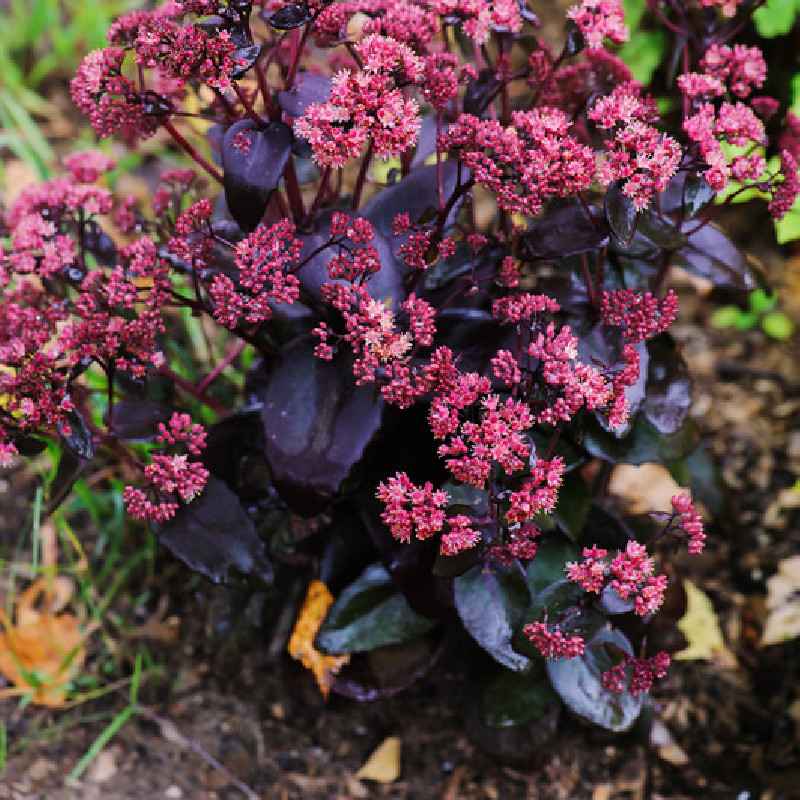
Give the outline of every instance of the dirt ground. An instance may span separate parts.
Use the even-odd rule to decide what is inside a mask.
[[[700,302],[696,286],[683,295],[681,317],[673,330],[695,378],[693,410],[724,482],[723,512],[708,526],[709,544],[703,556],[683,559],[677,569],[711,597],[729,652],[725,658],[677,663],[652,696],[650,713],[657,724],[648,738],[642,726],[621,737],[596,730],[565,714],[548,718],[522,742],[507,739],[513,734],[476,731],[473,699],[486,679],[488,665],[454,635],[443,658],[430,674],[398,697],[362,704],[334,695],[325,703],[313,683],[284,656],[285,623],[267,608],[260,616],[261,627],[238,624],[246,617],[236,591],[194,581],[163,556],[168,572],[160,615],[180,627],[173,641],[152,646],[165,665],[162,678],[141,686],[142,714],[134,716],[102,750],[78,782],[64,781],[113,715],[125,707],[125,695],[113,695],[61,712],[19,707],[15,699],[0,699],[0,714],[11,755],[0,777],[0,800],[185,799],[189,800],[391,798],[402,800],[628,799],[730,798],[771,800],[800,797],[800,648],[797,641],[766,648],[757,647],[765,614],[765,583],[781,560],[800,551],[800,494],[788,491],[800,474],[800,342],[776,343],[757,330],[742,334],[713,329],[707,320],[712,306]],[[782,290],[784,310],[800,322],[800,257],[767,249],[754,233],[749,248],[763,254],[767,273]],[[0,477],[1,518],[7,531],[18,531],[29,508],[30,473],[23,467]],[[375,748],[392,735],[400,738],[400,777],[384,784],[356,778],[356,773]],[[518,753],[513,761],[491,754],[498,751]]]

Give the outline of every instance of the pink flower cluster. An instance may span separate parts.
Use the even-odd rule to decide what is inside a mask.
[[[627,342],[634,344],[651,338],[667,330],[677,317],[678,303],[677,295],[670,289],[661,301],[649,292],[640,293],[628,288],[627,290],[604,291],[601,313],[606,324],[623,328],[623,336]]]
[[[733,46],[712,44],[707,50],[700,64],[704,74],[712,77],[727,85],[732,93],[741,98],[747,97],[754,88],[760,88],[766,79],[767,68],[761,50],[757,47],[748,47],[739,43]]]
[[[530,476],[519,491],[511,492],[509,496],[509,508],[506,513],[506,520],[510,523],[524,524],[537,514],[552,512],[555,506],[559,490],[563,480],[564,468],[564,463],[562,458],[558,456],[549,461],[538,459],[535,465],[530,471]]]
[[[509,398],[502,402],[498,395],[490,392],[490,382],[474,373],[461,374],[454,384],[437,395],[432,402],[429,417],[435,438],[445,440],[439,447],[438,453],[445,458],[448,468],[458,481],[482,487],[487,483],[493,463],[497,463],[509,475],[526,465],[530,450],[523,434],[534,422],[527,403]],[[479,402],[482,410],[480,422],[460,421],[460,412]]]
[[[166,426],[160,422],[157,440],[164,449],[175,445],[188,452],[169,454],[165,452],[155,454],[143,471],[150,484],[144,489],[126,486],[123,498],[129,514],[135,518],[163,522],[173,517],[180,506],[178,499],[184,503],[189,503],[203,490],[209,475],[208,471],[200,462],[189,460],[189,454],[197,456],[205,445],[206,434],[201,425],[192,422],[188,414],[174,413]]]
[[[342,167],[351,159],[359,156],[365,144],[370,142],[374,156],[385,160],[399,155],[415,144],[420,130],[419,110],[415,101],[405,98],[401,89],[394,85],[396,75],[405,74],[412,82],[423,79],[423,63],[406,45],[382,36],[373,35],[365,38],[357,48],[364,65],[357,73],[344,70],[334,75],[330,98],[325,104],[309,104],[304,116],[297,119],[294,126],[296,135],[308,141],[312,149],[315,161],[322,166]]]
[[[669,181],[675,173],[682,157],[681,146],[672,138],[660,133],[652,124],[657,118],[654,102],[650,98],[640,99],[638,88],[632,84],[624,84],[615,88],[611,94],[601,98],[595,103],[588,115],[599,127],[613,132],[613,137],[606,142],[606,150],[599,172],[599,180],[606,185],[617,180],[624,181],[622,192],[631,198],[637,210],[645,209],[650,204],[653,192],[665,190]]]
[[[563,111],[552,108],[540,108],[525,112],[513,112],[511,126],[505,127],[493,120],[481,120],[471,114],[462,114],[446,133],[439,137],[440,147],[456,154],[465,166],[472,170],[474,179],[494,194],[500,207],[510,212],[536,215],[540,213],[545,201],[554,197],[568,197],[578,193],[591,183],[596,170],[593,150],[566,133],[571,125]]]
[[[602,48],[603,39],[607,37],[613,42],[619,44],[627,41],[629,34],[628,28],[624,21],[624,12],[621,0],[582,0],[581,5],[574,6],[567,11],[567,17],[577,24],[583,34],[586,44],[591,48]]]
[[[239,271],[237,283],[226,274],[215,274],[210,290],[214,303],[214,315],[223,324],[233,329],[242,321],[252,324],[269,319],[273,316],[272,303],[293,303],[299,296],[299,279],[289,271],[297,264],[303,242],[294,238],[295,226],[286,218],[270,226],[260,225],[235,247],[234,262]]]
[[[621,662],[603,673],[602,679],[604,687],[609,691],[619,693],[625,689],[632,695],[636,696],[650,690],[655,680],[663,678],[666,674],[671,662],[669,655],[663,651],[650,658],[635,658],[626,655]]]
[[[447,493],[441,490],[434,490],[431,483],[427,482],[421,487],[416,486],[405,473],[400,472],[378,485],[377,496],[386,506],[380,517],[388,526],[393,536],[404,542],[409,542],[414,534],[419,539],[426,539],[442,530],[445,520],[445,509],[449,500]],[[461,524],[457,522],[456,528]]]
[[[594,546],[583,550],[584,562],[571,562],[566,565],[567,577],[588,592],[600,594],[608,585],[624,599],[634,596],[634,612],[641,616],[656,612],[663,602],[667,581],[666,575],[653,576],[654,562],[646,553],[646,548],[634,541],[629,541],[624,552],[618,553],[609,565],[607,561],[608,552],[604,549]]]
[[[552,659],[562,658],[569,659],[581,656],[585,651],[585,643],[583,638],[578,635],[569,636],[556,626],[549,627],[545,622],[531,622],[522,629],[545,659]]]
[[[71,96],[76,105],[89,119],[92,126],[100,136],[107,137],[122,128],[130,128],[143,138],[154,134],[156,127],[154,123],[144,117],[144,108],[134,84],[122,74],[122,65],[126,54],[121,48],[113,47],[94,51],[84,58],[71,83]]]
[[[442,536],[440,550],[442,555],[451,556],[475,546],[481,541],[481,534],[473,529],[473,522],[470,517],[463,515],[455,515],[447,519],[449,531]]]
[[[661,301],[649,292],[642,294],[629,289],[604,292],[601,313],[606,324],[622,328],[625,343],[621,356],[622,368],[613,375],[610,399],[611,408],[608,422],[617,429],[626,423],[630,409],[626,389],[636,384],[640,375],[640,357],[636,345],[665,331],[674,321],[677,315],[678,305],[677,295],[670,289]]]
[[[688,538],[688,552],[694,554],[700,554],[704,548],[706,536],[701,516],[697,512],[691,499],[684,493],[671,498],[673,515],[681,517],[677,526],[683,530]]]
[[[464,33],[479,45],[486,44],[492,28],[505,32],[516,33],[520,31],[522,22],[518,3],[514,0],[433,0],[432,9],[441,17],[462,19]]]
[[[564,326],[556,335],[554,323],[550,323],[544,333],[539,333],[536,340],[530,344],[528,351],[529,355],[540,360],[539,369],[546,383],[559,389],[558,397],[549,397],[545,408],[538,414],[537,421],[551,424],[570,420],[583,405],[590,410],[604,406],[608,402],[610,395],[609,387],[603,375],[596,369],[578,361],[577,345],[579,341],[572,334],[569,326]]]
[[[763,174],[765,167],[764,157],[757,151],[734,155],[730,162],[721,145],[722,141],[742,148],[754,144],[764,144],[764,125],[751,108],[739,101],[735,104],[723,102],[717,112],[711,103],[703,103],[694,115],[684,119],[683,128],[691,140],[696,143],[698,151],[708,166],[704,174],[706,181],[718,193],[724,189],[732,176],[738,181],[756,180]]]

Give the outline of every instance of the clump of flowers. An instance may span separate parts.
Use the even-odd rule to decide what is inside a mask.
[[[591,676],[597,647],[614,656],[612,669],[594,675],[596,696],[640,695],[667,672],[668,654],[646,655],[646,634],[626,637],[614,616],[631,613],[645,630],[664,601],[669,540],[700,554],[706,538],[699,512],[686,494],[673,497],[661,531],[643,545],[609,509],[605,481],[612,462],[658,460],[679,440],[687,453],[697,438],[687,419],[681,353],[668,334],[679,300],[667,284],[673,269],[687,266],[714,281],[712,264],[735,247],[711,222],[729,195],[755,188],[776,220],[792,209],[800,189],[800,122],[771,98],[752,96],[765,85],[766,63],[758,49],[732,41],[740,27],[725,18],[754,8],[726,0],[686,0],[660,9],[683,71],[671,114],[660,119],[656,104],[611,48],[628,38],[621,0],[584,0],[569,10],[566,43],[559,53],[541,39],[533,15],[515,0],[351,0],[308,3],[184,0],[123,16],[108,32],[109,46],[87,55],[70,86],[73,100],[100,137],[119,135],[132,148],[159,132],[188,162],[163,170],[148,201],[118,195],[109,179],[115,162],[99,150],[69,155],[61,175],[25,188],[0,216],[0,465],[55,441],[81,465],[99,452],[124,464],[128,514],[149,522],[179,558],[217,580],[224,576],[214,558],[267,583],[283,561],[348,584],[341,600],[372,614],[378,594],[398,620],[370,637],[370,648],[440,633],[442,620],[457,621],[501,665],[534,674],[534,661],[548,659],[547,677],[566,704],[586,714],[560,674],[562,660],[579,661]],[[586,545],[582,557],[565,555],[563,534]]]
[[[144,477],[150,481],[144,489],[127,486],[124,493],[124,500],[129,514],[136,518],[163,522],[173,517],[182,503],[189,503],[201,493],[210,473],[200,462],[189,460],[189,455],[199,456],[205,444],[206,433],[202,426],[192,422],[188,414],[174,413],[166,426],[160,422],[157,439],[164,451],[171,449],[183,450],[187,452],[161,452],[153,455],[151,461],[144,469]]]

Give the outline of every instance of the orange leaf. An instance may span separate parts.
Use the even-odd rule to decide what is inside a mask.
[[[344,665],[349,662],[350,655],[325,655],[314,648],[313,641],[334,599],[324,582],[315,579],[311,581],[307,594],[288,644],[288,651],[292,658],[299,660],[306,668],[311,670],[323,697],[327,698],[334,677]]]
[[[67,584],[58,578],[48,589],[45,585],[45,579],[39,579],[16,599],[16,625],[11,624],[4,611],[0,608],[0,618],[6,631],[0,634],[0,672],[17,687],[26,692],[32,689],[32,703],[59,708],[65,703],[69,685],[84,663],[86,632],[81,631],[77,618],[67,612],[56,615],[54,611],[64,606]],[[43,596],[42,608],[37,608],[37,600]]]

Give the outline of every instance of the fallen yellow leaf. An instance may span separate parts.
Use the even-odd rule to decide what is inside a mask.
[[[369,780],[382,783],[390,783],[398,779],[400,772],[400,758],[401,742],[399,737],[394,736],[386,738],[371,755],[355,776],[357,780]]]
[[[84,664],[86,631],[82,631],[76,617],[68,613],[59,613],[69,598],[71,591],[67,579],[39,579],[17,598],[15,605],[16,625],[10,622],[4,610],[0,609],[0,616],[5,632],[0,634],[0,672],[22,692],[32,691],[31,702],[38,704],[58,708],[65,703],[69,685]]]
[[[314,648],[313,643],[318,630],[334,600],[332,595],[324,583],[316,579],[311,581],[307,594],[288,644],[288,651],[292,658],[299,660],[306,668],[311,670],[323,697],[327,698],[334,677],[350,659],[349,654],[337,655],[325,655]]]
[[[689,643],[688,647],[672,656],[677,660],[694,660],[713,659],[721,660],[727,665],[735,665],[735,658],[725,645],[718,619],[710,599],[705,593],[688,580],[683,580],[687,598],[687,609],[685,615],[677,624]]]
[[[766,604],[768,611],[762,635],[761,646],[777,644],[800,636],[800,556],[793,556],[780,562],[776,574],[767,579],[767,597]]]

